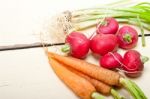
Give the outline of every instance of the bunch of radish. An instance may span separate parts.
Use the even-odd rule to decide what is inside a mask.
[[[66,43],[64,47],[62,49],[63,52],[66,52],[72,56],[78,58],[85,58],[87,55],[89,51],[89,49],[93,52],[91,53],[97,54],[101,56],[99,60],[99,62],[100,66],[101,66],[108,69],[117,69],[123,71],[127,76],[132,77],[136,77],[140,76],[144,67],[144,63],[149,59],[147,57],[143,57],[138,51],[134,50],[131,49],[135,47],[136,47],[138,40],[138,34],[136,30],[133,27],[129,26],[122,26],[119,30],[119,25],[117,21],[113,18],[108,18],[110,17],[106,18],[105,18],[102,23],[97,25],[96,34],[94,37],[88,39],[83,33],[77,32],[73,32],[67,35],[66,39]],[[117,52],[118,48],[121,48],[127,50],[123,56]]]

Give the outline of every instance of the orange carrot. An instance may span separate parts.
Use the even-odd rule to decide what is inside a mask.
[[[84,61],[84,60],[77,59],[72,57],[67,57],[63,56],[50,52],[48,52],[48,57],[51,58],[55,59],[61,63],[65,64],[65,65],[69,66],[74,69],[83,73],[93,78],[101,81],[109,85],[117,85],[117,86],[121,84],[123,86],[130,92],[135,99],[147,99],[147,98],[141,89],[133,82],[132,81],[125,78],[122,78],[119,74],[119,73],[106,69],[103,68]]]
[[[72,90],[74,90],[72,91],[82,99],[91,99],[91,94],[96,91],[96,90],[92,84],[85,79],[79,76],[74,73],[73,73],[67,69],[61,64],[56,61],[57,60],[52,59],[51,58],[49,62],[51,66],[59,78]]]
[[[108,85],[102,82],[92,78],[82,73],[71,68],[66,66],[67,69],[76,74],[84,78],[93,84],[97,91],[103,94],[108,95],[109,95],[111,91],[111,87]]]
[[[53,69],[60,79],[68,86],[79,96],[80,96],[81,99],[105,99],[98,93],[94,91],[96,90],[104,94],[110,94],[110,93],[115,97],[117,97],[114,99],[122,99],[120,95],[113,89],[111,88],[107,85],[98,81],[87,76],[77,71],[70,68],[69,68],[63,64],[60,63],[53,59],[50,59],[50,63]],[[82,89],[82,90],[80,89],[81,87]]]
[[[113,71],[99,67],[90,63],[83,61],[85,60],[76,59],[78,58],[68,57],[62,56],[54,53],[48,52],[48,56],[53,58],[66,65],[72,67],[70,68],[76,69],[76,70],[81,72],[93,78],[101,81],[109,85],[119,85],[119,80],[120,76],[119,73],[117,73]]]

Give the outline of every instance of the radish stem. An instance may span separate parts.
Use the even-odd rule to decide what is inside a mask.
[[[123,36],[123,38],[126,42],[131,43],[132,41],[131,34],[127,33]]]
[[[141,56],[141,59],[144,64],[146,62],[150,59],[146,56]]]
[[[70,45],[69,44],[65,44],[61,49],[62,52],[68,53],[70,50]]]

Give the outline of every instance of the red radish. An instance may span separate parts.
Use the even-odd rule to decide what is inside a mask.
[[[142,71],[144,67],[144,63],[149,60],[148,59],[147,57],[142,57],[141,55],[138,51],[134,50],[128,50],[125,54],[123,60],[123,69],[126,71],[125,74],[130,77],[136,77],[140,76]]]
[[[106,17],[102,23],[99,24],[101,25],[97,25],[97,33],[102,34],[100,33],[105,34],[116,34],[119,27],[119,25],[117,21],[113,18],[109,17],[107,17],[107,19]]]
[[[111,53],[108,53],[101,57],[99,62],[102,67],[109,69],[120,68],[121,64],[119,63],[122,63],[123,59],[121,55],[119,53],[115,52],[114,53],[110,52]]]
[[[73,57],[80,58],[84,58],[87,54],[89,50],[90,45],[90,41],[84,34],[77,32],[73,32],[69,34],[66,38],[66,44],[62,49],[63,52],[69,52]]]
[[[122,26],[124,27],[120,28],[119,32],[117,34],[118,39],[119,43],[119,47],[125,49],[129,49],[134,48],[137,44],[138,39],[138,35],[137,31],[133,28],[129,26]]]
[[[102,35],[99,34],[95,35],[92,39],[90,43],[90,48],[92,51],[92,52],[100,55],[104,55],[108,53],[109,52],[115,51],[117,49],[118,45],[118,41],[116,36],[112,34]]]

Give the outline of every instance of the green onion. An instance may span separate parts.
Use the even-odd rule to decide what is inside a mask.
[[[97,20],[88,20],[90,21],[86,21],[77,23],[72,23],[76,31],[77,30],[84,30],[92,27],[96,25],[98,22]],[[138,21],[137,23],[137,18],[124,19],[122,18],[116,18],[116,20],[120,23],[125,23],[133,25],[139,26]],[[141,22],[142,25],[144,29],[146,29],[150,31],[150,27],[147,23],[143,22]]]
[[[146,46],[145,43],[145,39],[143,25],[142,27],[141,21],[138,15],[137,20],[138,20],[141,31],[142,37],[142,46],[145,47]]]
[[[112,88],[111,91],[112,96],[113,94],[114,99],[126,99],[124,97],[119,95],[119,94],[116,90]]]
[[[150,17],[149,19],[150,13],[150,3],[148,2],[143,2],[132,6],[124,7],[116,7],[116,9],[113,5],[108,7],[103,7],[105,6],[100,7],[96,7],[84,9],[76,10],[77,11],[72,11],[72,18],[71,22],[76,30],[83,30],[91,27],[97,24],[97,20],[100,19],[101,19],[107,16],[108,17],[113,17],[117,19],[119,23],[125,23],[138,26],[139,27],[140,27],[142,35],[142,46],[143,46],[147,45],[145,44],[144,29],[146,29],[150,31]],[[136,20],[138,19],[138,21]],[[119,2],[118,3],[119,5]],[[138,18],[137,17],[138,15]]]

